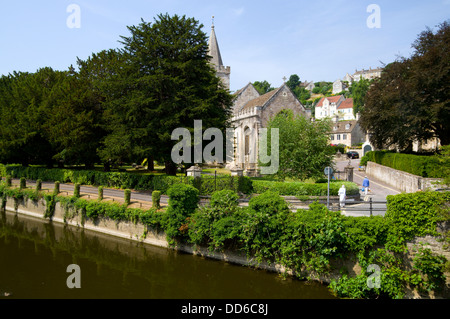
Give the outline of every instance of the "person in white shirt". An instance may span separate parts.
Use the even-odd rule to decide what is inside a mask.
[[[338,192],[340,205],[341,208],[345,207],[346,194],[346,190],[345,185],[342,185]]]

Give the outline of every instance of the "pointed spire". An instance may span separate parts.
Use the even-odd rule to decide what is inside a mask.
[[[209,55],[212,56],[211,63],[218,67],[223,66],[223,64],[221,56],[220,51],[215,33],[214,26],[214,16],[212,17],[212,21],[211,34],[209,40]]]

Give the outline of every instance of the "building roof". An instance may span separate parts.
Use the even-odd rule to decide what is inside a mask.
[[[284,86],[279,87],[281,88],[275,89],[257,98],[251,100],[244,105],[242,109],[252,108],[257,106],[262,107],[283,87]]]
[[[342,95],[339,95],[337,96],[324,97],[320,99],[316,106],[317,107],[322,107],[323,105],[324,100],[327,98],[331,105],[331,103],[336,103],[344,96]]]
[[[234,99],[238,98],[240,94],[241,94],[247,89],[251,86],[252,87],[257,91],[253,84],[250,81],[247,85],[237,91],[232,94]]]
[[[333,133],[351,133],[353,130],[357,125],[357,121],[355,120],[348,120],[344,121],[341,121],[333,123],[332,132]]]
[[[341,103],[337,109],[344,109],[353,108],[353,98],[348,98],[341,102]]]
[[[354,75],[365,74],[375,72],[381,71],[384,69],[380,67],[377,68],[373,69],[369,68],[371,69],[367,70],[363,69],[359,71],[357,70],[356,69]]]
[[[211,63],[218,67],[223,66],[223,64],[217,39],[215,34],[214,25],[212,25],[211,30],[211,34],[209,40],[209,54],[212,58]]]

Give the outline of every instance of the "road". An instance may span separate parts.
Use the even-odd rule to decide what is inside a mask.
[[[384,216],[386,208],[386,203],[376,203],[379,202],[385,202],[388,195],[396,195],[401,193],[400,191],[395,189],[379,180],[369,177],[370,185],[370,191],[366,198],[364,194],[361,190],[363,180],[365,176],[364,171],[359,171],[359,159],[352,159],[349,164],[354,167],[353,174],[353,180],[359,187],[362,200],[367,201],[364,203],[350,205],[346,205],[346,208],[342,210],[342,214],[349,216],[369,216],[370,214],[369,210],[370,200],[371,198],[373,203],[372,206],[375,211],[373,211],[373,215],[380,215]],[[336,167],[339,171],[343,171],[344,167],[348,166],[349,162],[348,160],[343,160],[341,161],[335,161]]]

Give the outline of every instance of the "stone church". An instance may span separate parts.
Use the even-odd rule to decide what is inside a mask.
[[[305,108],[300,102],[295,95],[285,83],[278,88],[271,91],[262,96],[250,82],[246,86],[234,93],[233,114],[231,121],[234,132],[234,151],[233,158],[226,163],[227,169],[239,169],[243,170],[244,174],[250,176],[259,176],[258,167],[259,142],[260,134],[260,129],[266,127],[270,119],[274,117],[283,110],[292,110],[295,115],[301,115],[309,118]],[[217,75],[222,81],[226,88],[230,89],[230,67],[224,67],[213,24],[209,41],[209,54],[212,58],[211,62],[217,73]]]

